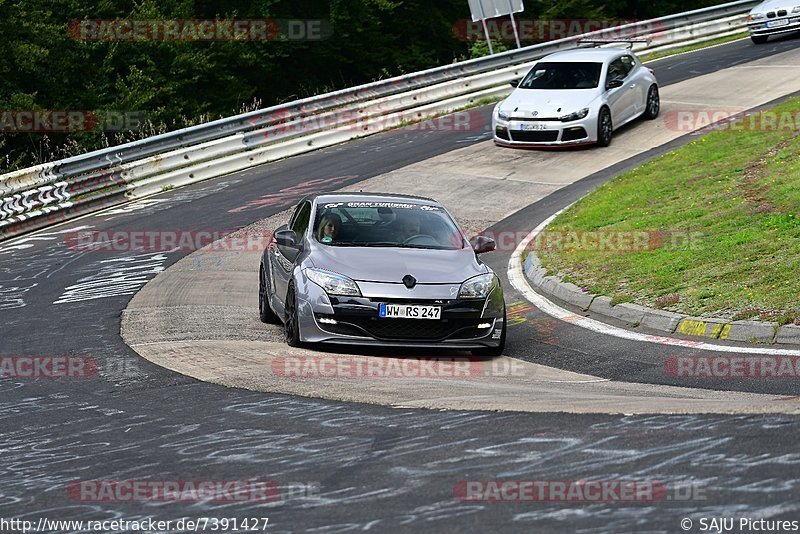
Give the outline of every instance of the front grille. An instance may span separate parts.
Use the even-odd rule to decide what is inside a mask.
[[[450,320],[446,319],[436,320],[422,320],[395,318],[391,319],[381,318],[371,318],[351,321],[365,330],[374,337],[384,339],[402,339],[411,340],[415,339],[428,340],[434,340],[443,339],[450,336],[458,329],[475,324],[475,320]]]
[[[535,131],[511,131],[511,137],[513,141],[526,142],[553,142],[557,141],[559,132],[558,130],[539,130]]]
[[[497,128],[496,131],[496,136],[501,139],[508,140],[506,141],[510,140],[508,135],[508,131],[507,129],[503,129]]]
[[[448,338],[459,339],[468,339],[487,335],[490,329],[477,329],[478,324],[488,320],[476,318],[428,320],[393,318],[389,319],[376,317],[345,317],[337,316],[337,324],[318,323],[323,330],[336,334],[360,336],[368,335],[375,338],[385,340],[404,340],[411,341],[415,340],[436,341]],[[332,317],[326,315],[321,317]]]
[[[560,119],[555,117],[546,118],[536,117],[514,117],[512,116],[510,120],[515,121],[526,122],[524,121],[533,122],[540,122],[538,121],[551,122],[560,121]]]
[[[776,13],[774,12],[768,12],[767,15],[768,18],[774,18],[776,17]]]
[[[787,15],[787,11],[785,10],[780,10],[777,12],[778,16],[783,17]]]

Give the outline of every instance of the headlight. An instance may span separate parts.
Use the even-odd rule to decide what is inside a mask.
[[[800,13],[800,6],[795,6],[792,10],[791,12],[794,13]]]
[[[508,113],[498,110],[498,118],[502,120],[506,121],[510,120],[511,116]]]
[[[496,276],[492,273],[488,273],[470,278],[461,284],[458,296],[460,298],[486,298],[495,286],[496,286],[497,282]]]
[[[585,118],[589,112],[589,108],[585,108],[581,110],[561,117],[558,119],[563,122],[568,122]]]
[[[307,277],[321,287],[330,295],[361,296],[360,290],[355,282],[351,278],[328,271],[309,268],[304,271]]]
[[[752,13],[748,16],[748,20],[758,20],[763,19],[765,18],[765,14],[761,13]]]

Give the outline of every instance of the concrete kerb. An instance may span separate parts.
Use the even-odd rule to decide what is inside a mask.
[[[653,309],[630,303],[623,303],[612,305],[611,297],[592,294],[585,291],[574,284],[562,280],[556,276],[548,275],[535,252],[529,251],[525,258],[523,268],[527,280],[536,291],[550,298],[554,298],[578,308],[583,312],[587,311],[623,322],[632,327],[642,327],[671,334],[675,333],[695,337],[754,343],[781,344],[800,344],[800,326],[790,325],[780,326],[776,323],[744,320],[738,321],[717,318],[693,317],[663,310]]]

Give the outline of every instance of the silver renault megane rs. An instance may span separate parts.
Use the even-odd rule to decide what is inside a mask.
[[[501,354],[505,344],[506,324],[503,290],[499,278],[480,258],[480,254],[494,250],[495,242],[488,237],[478,236],[469,241],[444,207],[434,200],[416,196],[358,193],[325,193],[304,198],[296,207],[289,223],[276,229],[261,258],[259,291],[260,317],[263,322],[284,323],[286,341],[291,347],[306,343],[329,343],[461,349],[488,356]]]

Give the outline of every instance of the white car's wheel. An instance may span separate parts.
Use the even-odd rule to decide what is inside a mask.
[[[613,125],[610,110],[606,107],[602,107],[598,118],[597,137],[597,144],[602,147],[606,147],[610,145],[613,134]]]
[[[655,84],[649,88],[647,99],[645,112],[643,114],[643,118],[647,120],[652,120],[658,117],[660,109],[660,100],[658,88]]]

